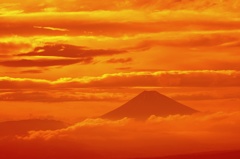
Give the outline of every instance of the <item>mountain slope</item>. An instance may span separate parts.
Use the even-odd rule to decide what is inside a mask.
[[[120,119],[126,117],[138,119],[145,119],[152,115],[162,116],[175,115],[177,114],[184,115],[196,113],[197,111],[178,102],[155,91],[144,91],[120,107],[103,115],[102,118],[113,119]]]
[[[30,120],[26,120],[12,121],[0,122],[0,136],[6,136],[17,135],[21,135],[25,134],[29,131],[36,130],[34,131],[43,130],[53,130],[60,129],[66,127],[66,124],[60,121],[51,120],[43,119],[28,119]]]
[[[189,154],[177,155],[161,157],[147,158],[140,158],[143,159],[239,159],[240,157],[240,150],[233,150],[231,151],[224,151],[208,152],[199,153]]]

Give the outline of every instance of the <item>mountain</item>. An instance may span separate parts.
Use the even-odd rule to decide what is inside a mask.
[[[66,124],[60,121],[44,119],[30,119],[26,120],[12,121],[0,122],[0,136],[4,136],[19,135],[27,134],[28,130],[29,131],[36,130],[34,131],[43,130],[53,130],[60,129],[66,127]]]
[[[227,151],[223,151],[207,152],[197,153],[189,154],[177,155],[161,157],[147,158],[138,158],[141,159],[239,159],[240,157],[240,150],[229,150]]]
[[[120,119],[126,117],[138,119],[146,119],[150,116],[152,115],[161,116],[176,115],[177,114],[182,115],[186,115],[195,113],[199,111],[197,111],[178,102],[168,97],[161,94],[156,91],[144,91],[120,107],[105,114],[101,117],[103,118],[117,120],[115,119]]]

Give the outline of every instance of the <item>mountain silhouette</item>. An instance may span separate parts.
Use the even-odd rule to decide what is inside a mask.
[[[240,157],[240,150],[227,150],[223,151],[216,151],[208,152],[194,153],[190,154],[174,155],[170,156],[158,157],[150,158],[152,157],[146,158],[138,158],[141,159],[239,159]]]
[[[2,136],[21,135],[27,134],[28,131],[32,131],[47,130],[55,130],[59,129],[64,128],[68,125],[60,121],[45,119],[29,119],[27,120],[9,121],[4,122],[0,122],[0,137]]]
[[[192,114],[198,112],[198,111],[184,105],[168,97],[161,94],[156,91],[144,91],[126,103],[119,107],[103,115],[102,118],[115,120],[124,118],[125,117],[139,119],[146,119],[152,115],[160,116],[177,115],[177,114],[182,115],[187,115]]]

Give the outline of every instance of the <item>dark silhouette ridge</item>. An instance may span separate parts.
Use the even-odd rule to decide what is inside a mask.
[[[9,138],[5,138],[5,139],[0,140],[0,159],[107,159],[102,157],[101,158],[101,154],[87,148],[85,144],[77,143],[74,141],[68,141],[64,139],[59,138],[55,140],[51,140],[51,142],[47,142],[43,140],[30,140],[26,141],[10,139]]]
[[[103,115],[102,118],[110,119],[114,120],[121,119],[125,117],[133,118],[142,120],[146,119],[152,115],[160,116],[177,115],[177,114],[182,115],[189,115],[198,112],[198,111],[184,105],[168,97],[161,94],[156,91],[144,91],[126,103],[112,111],[109,112]]]
[[[160,157],[141,158],[137,158],[140,159],[240,159],[240,150],[230,150],[232,151],[228,150],[230,151],[223,151],[207,152],[198,153],[188,154],[176,155]]]
[[[30,120],[26,120],[12,121],[0,122],[0,136],[6,136],[17,135],[21,135],[25,134],[29,131],[34,130],[36,131],[41,130],[54,130],[63,128],[67,126],[66,124],[60,121],[43,119],[28,119]]]

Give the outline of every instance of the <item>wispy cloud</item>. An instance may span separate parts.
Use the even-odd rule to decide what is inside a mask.
[[[34,28],[43,29],[51,30],[56,31],[60,31],[64,32],[69,31],[69,30],[61,28],[49,27],[35,26],[34,27]]]

